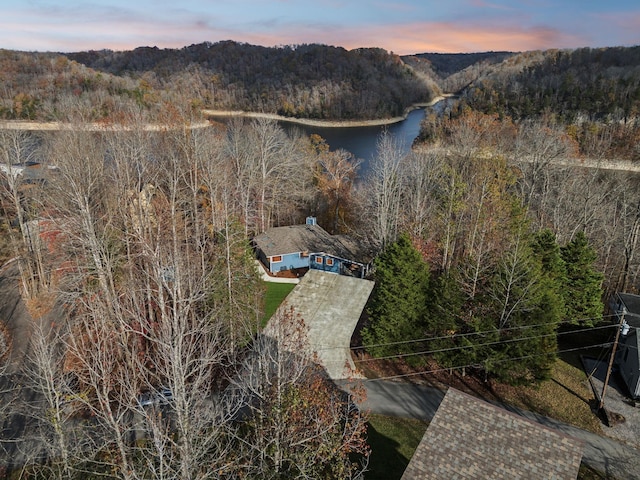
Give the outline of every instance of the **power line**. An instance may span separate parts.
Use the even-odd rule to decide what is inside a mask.
[[[446,339],[478,335],[492,334],[497,332],[495,329],[476,332],[471,332],[435,337],[429,337],[392,342],[375,344],[364,346],[351,347],[351,350],[360,350],[370,348],[382,347],[407,344]],[[575,320],[567,320],[555,323],[556,325],[571,324],[587,321],[591,321],[616,316],[615,314],[611,314],[593,318],[586,318]],[[546,323],[511,327],[501,330],[504,331],[520,330],[524,329],[541,327],[550,325],[550,321]],[[319,350],[329,350],[344,347],[337,347],[328,346],[317,349]],[[590,327],[593,329],[601,327]]]
[[[495,330],[488,330],[475,332],[471,332],[440,336],[436,337],[428,337],[417,339],[411,339],[402,341],[350,347],[351,351],[363,350],[369,348],[374,348],[432,341],[452,339],[477,335],[494,334],[500,330],[494,329]],[[535,328],[550,325],[550,323],[541,323],[543,324],[526,325],[511,327],[503,329],[500,331],[507,332]],[[610,325],[595,327],[591,327],[587,329],[556,333],[557,335],[577,333],[579,332],[604,328],[609,328],[616,325],[612,324]],[[566,320],[556,323],[560,325],[615,316],[616,315],[604,315],[606,316],[589,319],[588,318],[577,320]],[[344,349],[344,346],[325,346],[319,345],[316,351]]]
[[[381,357],[375,357],[358,360],[354,360],[354,363],[365,363],[380,360],[384,360],[404,358],[414,356],[427,355],[472,348],[478,348],[487,346],[498,345],[509,343],[521,342],[534,339],[541,338],[555,337],[561,335],[577,333],[581,333],[586,331],[590,331],[607,328],[615,327],[618,325],[606,325],[608,326],[594,327],[568,332],[553,333],[540,335],[522,337],[518,338],[490,342],[479,344],[463,345],[434,350],[430,350],[397,354]],[[452,337],[444,337],[445,339]]]
[[[369,382],[387,380],[410,377],[410,376],[425,375],[454,370],[479,366],[480,364],[476,362],[476,363],[452,367],[446,367],[430,370],[396,375],[363,380],[363,382]],[[553,354],[559,354],[591,348],[598,347],[611,346],[611,341],[606,343],[596,344],[573,348],[555,351]],[[551,355],[553,353],[546,353],[542,354],[536,354],[497,360],[494,363],[505,363],[505,362],[521,360],[541,356]]]

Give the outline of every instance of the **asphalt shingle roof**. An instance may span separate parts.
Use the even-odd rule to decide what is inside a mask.
[[[296,225],[272,228],[254,237],[253,242],[267,257],[299,252],[315,253],[324,252],[337,257],[353,261],[363,261],[358,259],[358,254],[353,245],[349,244],[342,236],[333,236],[317,225]]]
[[[625,315],[625,319],[631,326],[636,327],[640,327],[640,297],[639,295],[624,293],[619,293],[618,295],[623,302],[628,312]]]
[[[407,468],[401,480],[425,479],[444,480],[452,479],[465,480],[575,480],[578,474],[583,446],[581,442],[454,389],[450,388],[436,413]]]

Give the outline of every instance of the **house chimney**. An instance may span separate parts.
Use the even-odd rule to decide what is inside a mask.
[[[306,225],[315,225],[317,224],[316,217],[312,216],[308,216],[310,217],[306,217]]]

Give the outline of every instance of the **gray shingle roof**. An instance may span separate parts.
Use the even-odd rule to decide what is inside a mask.
[[[625,319],[631,326],[636,327],[640,327],[640,297],[639,295],[624,293],[618,293],[618,295],[623,302],[627,310],[625,317]]]
[[[253,238],[255,244],[267,257],[299,252],[315,253],[324,252],[334,256],[353,261],[362,262],[358,257],[358,253],[353,245],[343,240],[342,236],[333,236],[317,225],[297,225],[271,228]]]
[[[583,446],[581,442],[454,389],[450,388],[436,413],[407,468],[401,480],[423,479],[446,480],[450,479],[467,480],[527,480],[531,479],[576,480],[581,460]]]

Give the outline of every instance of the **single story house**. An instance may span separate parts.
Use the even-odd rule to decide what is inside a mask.
[[[504,409],[454,389],[449,388],[408,465],[401,480],[451,479],[468,480],[489,480],[502,479],[519,480],[542,479],[575,480],[578,476],[583,450],[583,443],[558,431],[541,425]]]
[[[331,235],[317,224],[315,217],[308,217],[305,224],[271,228],[264,232],[254,237],[252,242],[259,260],[272,275],[282,271],[307,268],[320,270],[333,273],[364,278],[369,271],[370,266],[369,262],[364,262],[357,246],[350,238],[342,235]]]
[[[638,329],[640,326],[640,295],[624,293],[617,293],[612,300],[610,305],[612,310],[616,316],[616,322],[619,324],[622,320],[622,328],[619,340],[618,350],[616,354],[616,362],[619,373],[629,390],[630,396],[636,399],[640,397],[640,339],[638,335]]]

